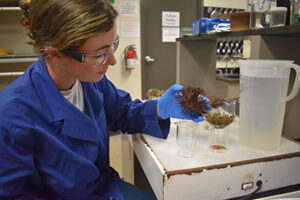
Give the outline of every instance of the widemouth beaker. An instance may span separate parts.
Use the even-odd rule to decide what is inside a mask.
[[[270,8],[275,7],[276,7],[276,0],[252,0],[250,4],[250,28],[260,28],[269,27],[270,21],[269,23],[270,13]]]
[[[178,148],[177,154],[178,156],[186,158],[190,158],[194,156],[195,155],[196,147],[197,142],[196,141],[197,131],[199,127],[198,127],[197,123],[190,121],[180,121],[182,122],[177,122],[177,143],[179,150]]]
[[[210,132],[209,137],[208,135],[208,139],[209,147],[210,151],[219,153],[224,152],[228,150],[228,126],[214,126],[214,130]]]

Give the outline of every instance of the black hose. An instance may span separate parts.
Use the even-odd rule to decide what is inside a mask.
[[[256,190],[246,196],[239,199],[237,200],[247,200],[252,199],[252,198],[262,187],[262,181],[260,180],[256,182],[257,188]]]

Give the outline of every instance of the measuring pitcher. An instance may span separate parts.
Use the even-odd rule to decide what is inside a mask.
[[[298,65],[292,64],[294,61],[280,60],[241,60],[240,63],[240,143],[248,147],[263,150],[270,150],[278,148],[280,144],[285,111],[286,102],[294,98],[297,94],[299,90],[300,80],[299,76],[300,68]],[[287,97],[289,82],[290,71],[292,67],[296,72],[294,84],[290,94]]]

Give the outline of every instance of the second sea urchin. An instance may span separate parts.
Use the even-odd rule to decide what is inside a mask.
[[[205,115],[205,119],[211,124],[216,127],[224,128],[226,126],[233,122],[233,121],[235,117],[234,115],[227,114],[223,112],[224,113],[222,113],[218,111],[211,111]]]
[[[222,98],[211,96],[206,96],[209,100],[210,98],[210,102],[209,104],[212,108],[216,108],[222,105],[223,105],[224,101],[224,99]]]

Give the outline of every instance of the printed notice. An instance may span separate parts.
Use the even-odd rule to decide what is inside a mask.
[[[162,26],[172,26],[179,27],[180,23],[180,13],[178,12],[171,12],[163,11],[162,14]]]
[[[130,16],[134,17],[138,16],[138,9],[137,2],[123,1],[122,0],[119,4],[120,16]]]
[[[121,37],[140,37],[140,23],[136,22],[121,22]]]
[[[177,39],[180,35],[180,31],[179,27],[162,27],[162,42],[176,42],[176,37]]]

